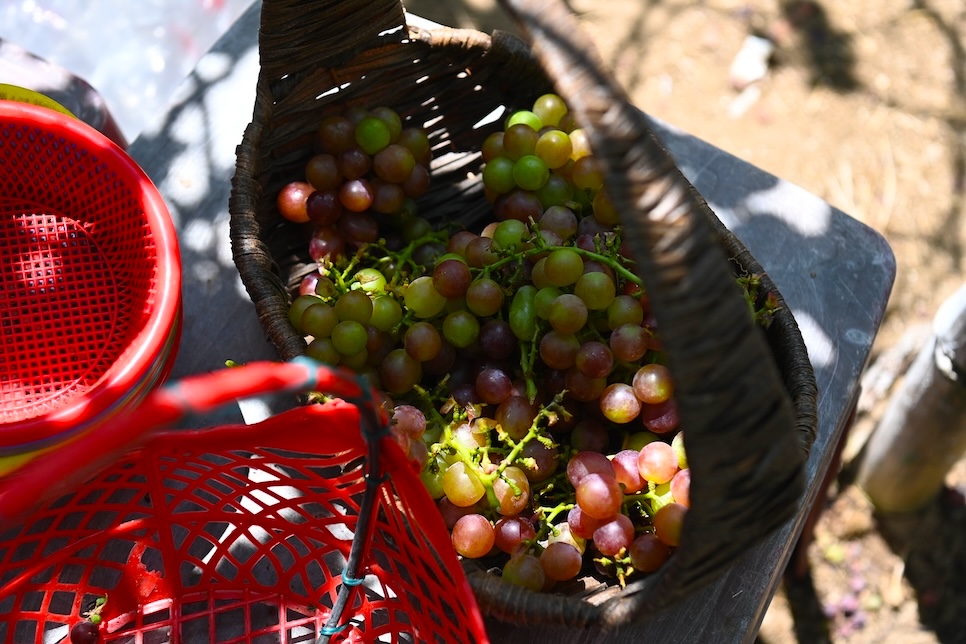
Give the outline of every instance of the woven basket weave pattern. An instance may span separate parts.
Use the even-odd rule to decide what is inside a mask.
[[[714,578],[739,554],[790,517],[801,491],[803,456],[813,441],[816,423],[814,379],[796,323],[787,308],[780,311],[766,334],[754,329],[734,274],[763,274],[761,267],[714,215],[651,132],[646,121],[605,71],[572,17],[557,2],[513,2],[510,10],[533,41],[534,52],[513,36],[443,28],[428,31],[403,28],[401,7],[357,2],[294,3],[266,0],[263,6],[260,47],[261,71],[253,119],[240,146],[230,208],[234,258],[268,335],[284,358],[303,353],[306,344],[287,320],[287,308],[302,276],[314,268],[306,250],[308,231],[283,222],[274,206],[275,193],[302,170],[321,117],[354,106],[390,105],[409,123],[427,127],[435,154],[431,192],[419,201],[420,214],[434,221],[457,221],[470,225],[490,215],[478,178],[481,142],[500,122],[479,125],[492,112],[523,107],[551,88],[562,95],[590,135],[594,153],[606,163],[608,194],[622,215],[625,234],[651,296],[677,385],[692,472],[692,502],[681,547],[661,573],[635,583],[598,606],[572,597],[526,592],[479,572],[470,577],[484,610],[510,621],[610,625],[640,620]],[[354,11],[360,28],[350,34],[329,31],[309,16],[328,11],[342,25]],[[764,274],[762,295],[778,291]],[[275,50],[286,34],[290,35],[284,50]],[[711,541],[708,534],[728,535]]]

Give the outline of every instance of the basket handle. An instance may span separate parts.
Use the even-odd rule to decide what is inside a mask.
[[[305,451],[317,446],[332,453],[363,446],[363,433],[298,431],[300,427],[332,426],[344,419],[344,426],[359,427],[373,437],[389,423],[379,412],[373,392],[361,377],[343,369],[329,367],[307,357],[300,357],[284,363],[265,361],[184,378],[152,391],[138,407],[114,418],[76,439],[44,452],[0,480],[0,528],[15,523],[37,505],[73,490],[78,483],[92,476],[127,452],[150,446],[153,441],[170,444],[173,437],[179,436],[193,448],[258,445]],[[187,415],[202,414],[243,398],[272,393],[299,392],[320,391],[339,398],[329,403],[299,406],[252,425],[230,425],[198,430],[168,429]]]
[[[790,517],[802,490],[804,451],[799,447],[794,409],[766,340],[754,322],[715,228],[716,217],[652,132],[643,113],[634,106],[610,74],[573,14],[558,0],[500,0],[530,40],[534,54],[586,133],[594,153],[602,162],[608,196],[621,216],[625,239],[650,297],[671,368],[692,472],[692,511],[688,513],[680,548],[661,572],[631,586],[613,600],[572,613],[555,598],[520,591],[515,594],[471,576],[477,594],[484,593],[492,613],[513,619],[524,611],[529,622],[615,625],[636,620],[678,600],[715,577],[735,557]],[[723,494],[732,495],[742,502],[720,502]]]
[[[261,74],[270,84],[285,79],[296,83],[304,76],[319,68],[336,68],[341,59],[355,50],[371,44],[380,33],[405,25],[405,12],[399,0],[327,0],[308,2],[304,0],[263,0],[260,19],[259,44]],[[319,49],[314,43],[326,42],[324,55],[319,56]]]

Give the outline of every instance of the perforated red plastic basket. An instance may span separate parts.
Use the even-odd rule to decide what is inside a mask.
[[[174,357],[181,326],[180,264],[176,233],[163,199],[146,175],[124,151],[88,124],[46,108],[12,101],[0,101],[0,476],[52,446],[71,440],[138,401],[167,375]]]
[[[444,525],[418,475],[418,466],[406,457],[390,436],[386,416],[377,411],[364,379],[302,358],[291,363],[258,363],[171,383],[151,393],[139,407],[98,427],[77,442],[82,452],[70,445],[58,447],[0,481],[0,585],[0,642],[65,642],[70,628],[82,621],[101,596],[108,599],[100,611],[100,642],[382,642],[485,643],[487,639],[480,613]],[[330,402],[300,406],[254,425],[224,426],[201,430],[163,430],[186,413],[202,413],[229,400],[276,390],[320,390],[341,397]],[[30,512],[26,520],[5,526],[1,518],[22,515],[33,499],[50,495],[49,483],[64,480],[68,493]]]

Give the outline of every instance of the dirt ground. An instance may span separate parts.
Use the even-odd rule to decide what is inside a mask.
[[[961,0],[866,0],[810,2],[783,0],[571,0],[570,4],[639,107],[817,195],[883,234],[897,255],[896,284],[873,352],[871,368],[887,359],[907,365],[940,304],[961,285],[966,236],[966,7]],[[966,488],[966,458],[949,473],[945,493],[921,513],[905,517],[878,517],[857,487],[849,482],[850,458],[881,416],[888,395],[902,385],[901,370],[862,400],[841,476],[833,486],[808,551],[808,574],[786,582],[765,618],[759,636],[759,644],[836,642],[924,644],[966,642],[966,511],[960,491]],[[408,0],[405,4],[413,12],[452,26],[513,29],[491,0]],[[735,87],[728,72],[748,34],[767,36],[776,46],[764,76],[743,89]]]

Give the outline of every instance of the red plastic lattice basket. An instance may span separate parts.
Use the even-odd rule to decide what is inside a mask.
[[[143,171],[118,146],[85,123],[46,108],[10,101],[0,101],[0,368],[0,476],[43,450],[81,435],[111,415],[135,403],[168,374],[175,353],[180,325],[180,266],[176,233],[163,200]]]
[[[0,516],[23,507],[21,499],[45,493],[44,486],[78,463],[81,474],[95,468],[98,473],[0,535],[0,642],[60,642],[100,597],[107,596],[100,628],[102,642],[306,642],[328,632],[333,641],[388,642],[486,642],[486,634],[476,603],[438,513],[425,511],[432,503],[413,465],[388,435],[385,417],[375,415],[358,378],[305,360],[287,364],[259,363],[172,383],[152,393],[138,409],[97,428],[79,442],[84,455],[67,445],[31,462],[0,483]],[[301,406],[257,424],[194,430],[145,431],[236,398],[270,390],[320,389],[343,397],[328,403]]]

